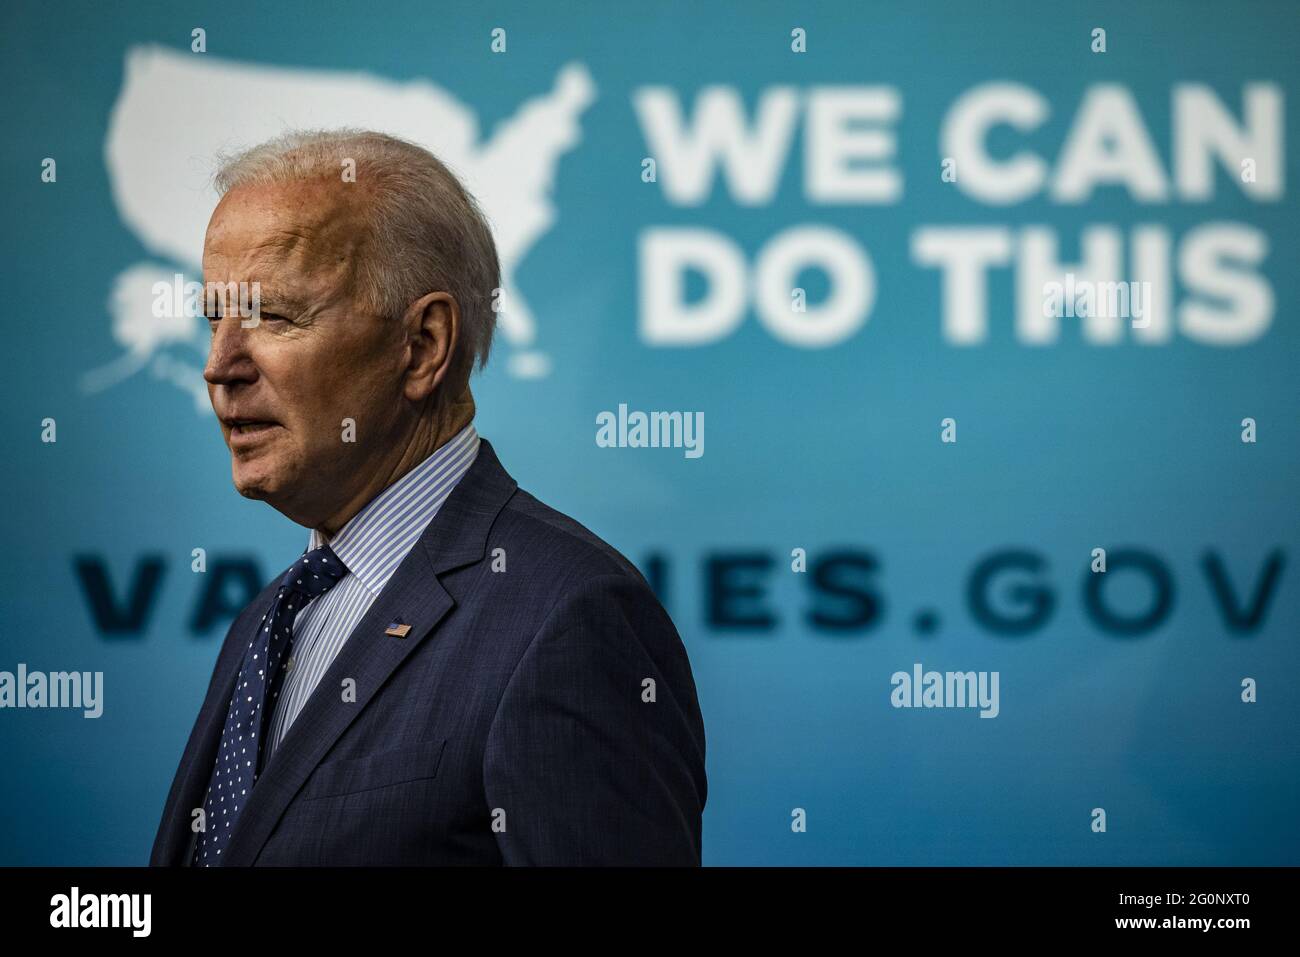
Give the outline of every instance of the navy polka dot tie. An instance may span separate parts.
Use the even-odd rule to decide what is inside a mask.
[[[219,865],[234,826],[261,769],[265,733],[271,727],[267,717],[273,710],[289,663],[294,617],[309,601],[325,593],[348,573],[344,566],[327,544],[304,554],[282,578],[274,603],[262,620],[255,638],[248,645],[229,707],[204,806],[205,827],[196,843],[193,861],[194,866]]]

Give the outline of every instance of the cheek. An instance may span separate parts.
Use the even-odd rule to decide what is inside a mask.
[[[350,387],[346,376],[340,374],[336,367],[305,349],[286,349],[283,354],[272,355],[263,359],[260,366],[267,390],[281,421],[294,427],[295,431],[312,428],[320,423],[324,412],[332,410],[338,402],[341,394]]]
[[[297,342],[284,355],[269,357],[264,371],[271,384],[282,421],[294,429],[296,446],[306,449],[336,448],[345,427],[344,419],[354,420],[359,434],[364,423],[385,419],[401,389],[392,369],[391,344],[376,341],[377,337],[358,335],[331,342]]]
[[[321,407],[330,410],[333,416],[332,424],[341,429],[343,417],[351,418],[359,424],[363,422],[375,423],[386,419],[388,413],[392,411],[399,387],[396,376],[376,357],[355,353],[355,361],[342,368],[331,371],[328,384],[320,390]]]

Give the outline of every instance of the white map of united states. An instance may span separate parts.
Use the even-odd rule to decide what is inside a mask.
[[[124,267],[107,299],[113,337],[123,354],[83,376],[82,390],[95,393],[144,370],[192,395],[197,412],[211,413],[201,369],[207,346],[206,332],[195,317],[158,318],[153,315],[154,285],[181,273],[186,281],[200,281],[204,230],[217,198],[210,184],[216,153],[253,145],[292,128],[360,127],[389,133],[426,146],[447,164],[478,199],[493,228],[502,265],[503,305],[498,315],[499,331],[511,348],[507,369],[521,378],[546,375],[550,358],[538,348],[537,324],[524,296],[515,287],[514,274],[522,259],[557,220],[552,195],[559,158],[581,140],[580,118],[595,96],[595,86],[585,66],[573,62],[559,69],[550,91],[526,101],[483,142],[476,113],[430,81],[395,82],[366,73],[307,70],[244,63],[156,46],[139,46],[127,51],[124,84],[111,115],[104,153],[114,199],[122,220],[154,258]]]

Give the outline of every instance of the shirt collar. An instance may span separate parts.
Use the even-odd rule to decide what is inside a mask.
[[[472,422],[419,464],[383,490],[354,516],[327,542],[318,530],[311,529],[308,551],[327,543],[349,571],[377,596],[473,462],[478,451],[479,437]]]

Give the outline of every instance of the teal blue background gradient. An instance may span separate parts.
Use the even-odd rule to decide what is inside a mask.
[[[187,625],[203,583],[189,568],[191,548],[256,558],[266,581],[302,551],[309,531],[235,492],[217,422],[147,373],[92,397],[74,387],[82,373],[116,356],[105,303],[116,274],[148,254],[116,213],[104,163],[104,139],[128,47],[149,42],[187,50],[191,28],[204,26],[214,57],[432,81],[477,112],[485,135],[573,59],[588,65],[599,96],[581,119],[582,141],[558,161],[557,220],[517,272],[555,371],[533,382],[505,374],[506,342],[475,386],[479,428],[523,487],[592,528],[639,564],[655,552],[667,560],[668,605],[690,653],[708,733],[705,864],[1300,864],[1300,575],[1297,160],[1297,10],[1294,3],[985,3],[255,3],[7,4],[2,12],[4,279],[2,400],[4,545],[0,550],[0,670],[103,670],[107,704],[97,721],[63,710],[0,710],[0,864],[145,864],[165,796],[209,679],[226,624],[196,637]],[[1132,225],[1164,223],[1174,236],[1218,220],[1252,224],[1269,238],[1265,275],[1277,303],[1268,333],[1245,347],[1215,348],[1178,336],[1165,346],[1085,344],[1068,321],[1057,345],[1031,349],[1013,338],[1011,270],[991,273],[988,343],[959,349],[941,338],[940,273],[912,264],[912,231],[925,224],[1049,225],[1070,262],[1088,224]],[[1115,80],[1134,93],[1167,173],[1172,84],[1204,82],[1238,115],[1245,82],[1277,82],[1286,94],[1286,196],[1276,204],[1251,201],[1220,168],[1212,202],[1142,205],[1114,186],[1071,208],[1037,198],[1003,209],[978,204],[938,178],[940,118],[961,92],[998,78],[1028,84],[1052,102],[1052,119],[1030,135],[1005,139],[1055,157],[1085,88]],[[896,206],[816,206],[803,195],[800,137],[772,205],[745,209],[719,184],[702,207],[679,209],[639,176],[648,148],[630,99],[640,85],[669,85],[689,108],[700,88],[734,84],[750,108],[768,85],[885,84],[902,91],[897,155],[906,193]],[[827,223],[855,237],[872,257],[879,285],[871,321],[836,348],[800,350],[775,340],[751,313],[732,336],[700,348],[650,348],[637,335],[637,236],[649,226],[703,226],[726,234],[750,255],[786,227]],[[1160,556],[1178,588],[1169,620],[1143,637],[1108,635],[1085,615],[1081,595],[1091,548],[1132,545]],[[972,620],[963,590],[975,562],[1007,546],[1042,553],[1057,606],[1047,627],[1023,638],[991,634]],[[812,630],[804,618],[819,596],[788,565],[791,548],[870,550],[883,617],[864,633]],[[761,602],[779,622],[768,632],[711,631],[705,624],[704,557],[749,549],[774,557]],[[120,598],[140,557],[157,552],[169,563],[144,633],[123,639],[99,635],[73,566],[77,554],[102,557]],[[1001,714],[891,708],[889,676],[919,661],[928,669],[1001,671]],[[623,402],[633,409],[704,410],[706,454],[596,447],[595,414]],[[1226,631],[1199,563],[1207,549],[1218,551],[1242,596],[1276,548],[1288,559],[1261,629],[1243,637]],[[1113,600],[1144,604],[1142,584],[1115,581]],[[917,610],[934,609],[941,627],[925,636],[912,626]],[[809,54],[789,53],[791,27],[808,30]],[[488,33],[506,27],[510,53],[492,56]],[[957,445],[938,442],[943,416],[959,421]],[[1088,52],[1092,27],[1108,29],[1108,53]],[[1239,702],[1244,676],[1259,680],[1259,703]],[[1243,417],[1259,421],[1258,444],[1238,440]],[[43,157],[58,159],[58,184],[40,183]],[[1090,832],[1092,808],[1107,809],[1108,833]],[[39,441],[44,417],[58,420],[58,443]],[[807,810],[807,833],[791,832],[793,808]]]

